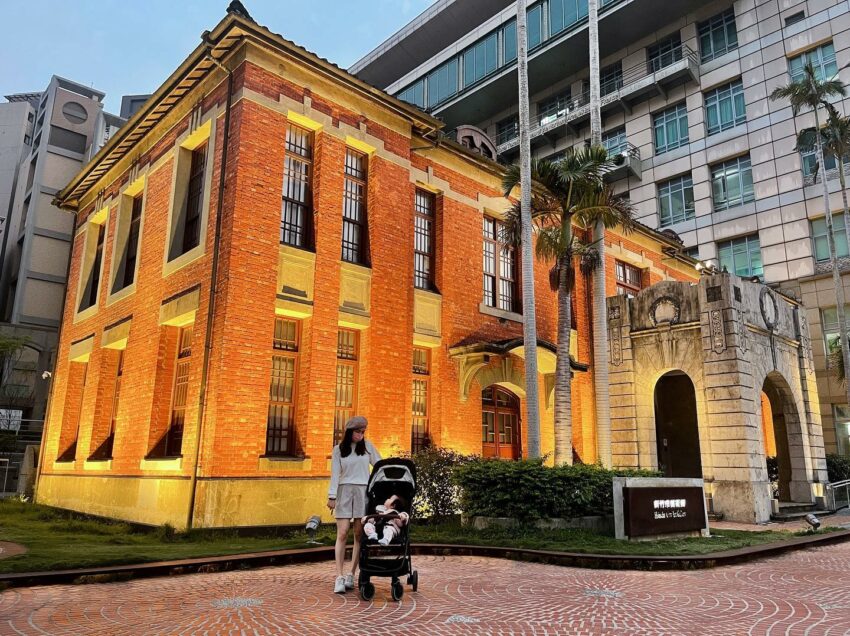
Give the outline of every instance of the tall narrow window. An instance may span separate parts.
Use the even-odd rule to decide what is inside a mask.
[[[687,105],[683,102],[655,114],[653,122],[655,150],[656,155],[681,147],[689,142],[688,116]]]
[[[118,351],[118,358],[116,368],[116,374],[114,387],[109,428],[105,440],[95,452],[90,459],[111,459],[113,455],[114,441],[117,419],[123,372],[124,358],[124,350]]]
[[[675,178],[658,185],[659,213],[661,227],[666,227],[670,225],[694,218],[695,212],[693,185],[692,177],[688,175]]]
[[[751,164],[749,156],[736,158],[711,167],[714,210],[719,211],[742,205],[754,200],[754,190]]]
[[[334,445],[338,444],[343,439],[345,423],[355,414],[357,406],[357,363],[359,355],[359,341],[358,332],[348,329],[339,329],[338,334],[335,409],[334,418]]]
[[[204,171],[206,160],[207,143],[204,143],[191,152],[191,164],[187,189],[187,197],[182,245],[182,253],[185,253],[199,245],[204,191]]]
[[[123,263],[123,271],[121,276],[120,285],[115,291],[125,288],[132,284],[135,279],[135,273],[138,254],[140,235],[140,226],[143,207],[143,195],[141,194],[133,198],[130,222],[126,247],[124,252]]]
[[[543,20],[543,3],[541,2],[527,10],[527,33],[528,49],[530,50],[542,43],[544,37]]]
[[[559,118],[564,116],[571,98],[571,90],[554,95],[538,103],[538,121],[541,126],[557,121]]]
[[[623,77],[622,62],[619,61],[601,70],[600,75],[600,87],[601,97],[615,92],[623,87]]]
[[[453,58],[427,76],[427,87],[428,107],[431,108],[447,100],[457,94],[458,90],[458,58]]]
[[[642,284],[642,274],[640,268],[630,264],[618,260],[615,263],[617,287],[617,293],[623,295],[635,295],[641,290]]]
[[[368,261],[367,184],[367,159],[366,155],[349,148],[346,152],[344,179],[343,223],[342,234],[342,260],[349,262],[366,265]]]
[[[164,450],[165,456],[171,457],[180,456],[182,452],[182,444],[184,432],[188,393],[189,375],[191,362],[193,327],[181,328],[178,337],[177,356],[174,383],[172,395],[172,404],[169,428],[165,438]]]
[[[610,158],[622,153],[626,153],[628,149],[628,144],[625,126],[608,131],[602,134],[602,144],[605,148]]]
[[[698,30],[701,54],[701,61],[704,63],[737,48],[738,42],[734,9],[730,7],[729,9],[703,22],[698,24]]]
[[[94,256],[86,286],[79,307],[79,311],[82,311],[97,304],[97,300],[102,263],[106,221],[99,225],[90,224],[88,229],[92,232],[95,226],[97,229],[97,239]]]
[[[272,371],[267,428],[266,455],[294,455],[296,451],[294,435],[296,384],[300,331],[298,321],[278,317],[275,322],[275,330],[273,342]]]
[[[484,303],[489,306],[511,312],[518,312],[520,309],[517,290],[517,270],[515,247],[504,242],[502,235],[504,226],[501,222],[486,216],[483,221],[483,271]]]
[[[417,189],[415,194],[414,237],[414,283],[416,288],[430,290],[434,289],[434,241],[435,197],[432,193]]]
[[[506,64],[517,59],[517,25],[516,20],[513,20],[503,27],[503,59],[502,63]]]
[[[827,230],[826,217],[810,221],[814,255],[816,262],[825,262],[829,260],[829,248],[827,238]],[[848,243],[847,235],[845,230],[843,214],[833,214],[832,221],[833,239],[835,244],[836,254],[837,258],[845,258],[849,256]]]
[[[60,446],[67,439],[65,432],[66,422],[73,421],[74,429],[73,437],[57,458],[57,462],[75,462],[82,414],[82,407],[88,376],[88,362],[84,363],[71,363],[68,374],[68,390],[66,394],[63,416],[63,433],[60,437]]]
[[[746,122],[746,109],[742,82],[740,79],[704,93],[707,134],[712,135],[742,124]]]
[[[518,119],[516,115],[510,117],[497,123],[497,128],[496,143],[499,145],[506,143],[515,139],[518,137],[519,131]]]
[[[497,69],[498,65],[498,32],[494,32],[465,51],[463,55],[463,86],[467,87],[482,79]]]
[[[423,348],[415,347],[413,351],[413,362],[412,427],[411,451],[416,452],[428,446],[430,442],[430,405],[429,401],[430,375],[430,350]]]
[[[290,124],[287,128],[285,149],[286,153],[284,172],[280,242],[296,247],[309,249],[312,245],[311,227],[312,213],[311,188],[312,174],[312,132]]]

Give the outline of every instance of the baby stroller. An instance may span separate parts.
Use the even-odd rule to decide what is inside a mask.
[[[415,592],[418,586],[418,573],[412,566],[410,551],[408,524],[401,528],[398,536],[387,546],[371,543],[363,535],[360,546],[360,566],[358,584],[362,600],[370,601],[374,597],[375,589],[370,577],[391,577],[391,597],[397,601],[402,598],[404,589],[399,577],[407,575],[407,582]],[[388,458],[375,463],[367,488],[367,515],[374,514],[377,507],[394,494],[404,498],[410,506],[416,493],[416,471],[414,463],[410,459]]]

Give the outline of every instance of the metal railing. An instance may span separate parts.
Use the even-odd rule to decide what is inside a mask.
[[[627,98],[629,94],[647,84],[651,84],[660,81],[677,70],[689,67],[699,68],[699,60],[697,54],[686,45],[681,45],[659,57],[640,63],[623,70],[622,76],[618,76],[602,85],[602,106]],[[550,116],[531,128],[531,139],[542,136],[573,121],[589,115],[590,91],[585,91],[566,102],[563,112],[554,118]],[[497,145],[497,152],[501,154],[515,148],[519,143],[518,137]]]
[[[27,447],[40,445],[42,434],[41,428],[44,423],[40,420],[22,420],[20,428],[0,428],[0,489],[0,494],[7,493],[14,493],[18,491],[18,480],[21,467]]]
[[[825,496],[827,508],[833,511],[850,506],[850,479],[836,482],[825,484]]]

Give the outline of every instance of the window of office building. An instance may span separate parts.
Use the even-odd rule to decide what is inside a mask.
[[[295,434],[296,392],[300,330],[298,321],[276,317],[273,341],[272,365],[267,424],[266,455],[295,455]]]
[[[549,0],[549,32],[551,37],[573,25],[588,15],[588,5],[587,0]]]
[[[308,130],[289,124],[286,131],[285,152],[280,237],[280,242],[294,247],[305,248],[312,248],[312,160],[313,134]]]
[[[400,93],[398,94],[398,98],[420,108],[425,108],[426,104],[425,99],[425,80],[421,79],[405,89]]]
[[[540,125],[545,125],[557,120],[565,115],[570,99],[570,92],[569,90],[542,100],[538,105],[538,120]]]
[[[625,126],[616,129],[604,132],[602,136],[602,144],[608,152],[608,156],[612,157],[625,152],[628,150],[628,145]]]
[[[661,227],[665,227],[694,218],[695,212],[693,184],[690,174],[669,180],[658,185],[659,214]]]
[[[817,262],[824,262],[829,261],[830,256],[827,238],[827,227],[825,217],[810,221],[813,245],[814,257]],[[840,258],[850,255],[848,251],[848,244],[843,215],[842,213],[832,215],[833,236],[836,252],[836,256]]]
[[[834,46],[831,42],[808,51],[789,59],[789,71],[792,82],[797,82],[805,77],[804,69],[807,63],[811,63],[814,69],[816,78],[821,81],[832,78],[837,75],[838,69]]]
[[[839,455],[847,457],[850,456],[850,408],[845,404],[833,404],[833,412],[834,424]]]
[[[721,268],[725,268],[729,272],[744,277],[763,276],[763,268],[760,250],[759,238],[757,234],[741,237],[727,241],[718,242],[718,258]]]
[[[682,59],[683,58],[680,32],[676,33],[647,48],[648,66],[648,70],[650,73],[658,71]]]
[[[502,30],[503,48],[503,64],[506,64],[517,59],[517,27],[516,20],[513,20],[504,26]]]
[[[653,122],[655,153],[660,154],[685,145],[689,142],[688,119],[687,105],[683,102],[662,111],[654,115]]]
[[[705,21],[698,24],[698,32],[700,44],[701,60],[704,63],[737,48],[738,42],[735,19],[734,8],[730,7],[729,9]]]
[[[712,135],[739,125],[746,122],[746,111],[742,81],[740,79],[704,93],[707,134]]]
[[[618,90],[623,87],[623,77],[622,62],[618,61],[600,71],[600,90],[601,96],[605,96]]]
[[[432,108],[447,100],[456,94],[458,90],[458,62],[457,58],[453,58],[428,75],[427,81],[428,89],[428,107]]]
[[[498,60],[498,32],[494,32],[465,51],[463,55],[463,86],[467,87],[480,80],[497,69],[499,65]]]
[[[517,115],[514,115],[497,123],[497,131],[496,142],[498,146],[517,138],[519,134],[519,127]]]
[[[528,44],[528,48],[532,49],[542,43],[544,35],[543,26],[543,3],[541,2],[527,10],[527,28],[528,32],[527,36]]]
[[[506,243],[502,235],[504,225],[500,221],[484,216],[483,225],[484,241],[483,245],[484,295],[484,303],[488,306],[511,312],[517,312],[519,308],[517,288],[518,288],[518,275],[516,259],[516,251],[513,245]]]
[[[733,159],[711,167],[712,181],[712,190],[714,209],[718,211],[727,209],[745,204],[754,200],[754,190],[751,164],[749,156],[744,156]]]
[[[342,260],[363,265],[368,265],[368,226],[367,203],[367,156],[348,147],[346,152],[344,175],[343,221],[342,236]]]

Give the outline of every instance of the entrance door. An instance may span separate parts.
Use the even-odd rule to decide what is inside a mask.
[[[667,477],[684,478],[701,478],[702,474],[695,392],[694,385],[686,374],[679,372],[672,372],[659,379],[655,389],[656,434],[659,470]]]
[[[520,429],[520,408],[519,399],[507,390],[497,386],[492,386],[482,390],[482,454],[485,458],[490,457],[515,460],[521,458]]]

